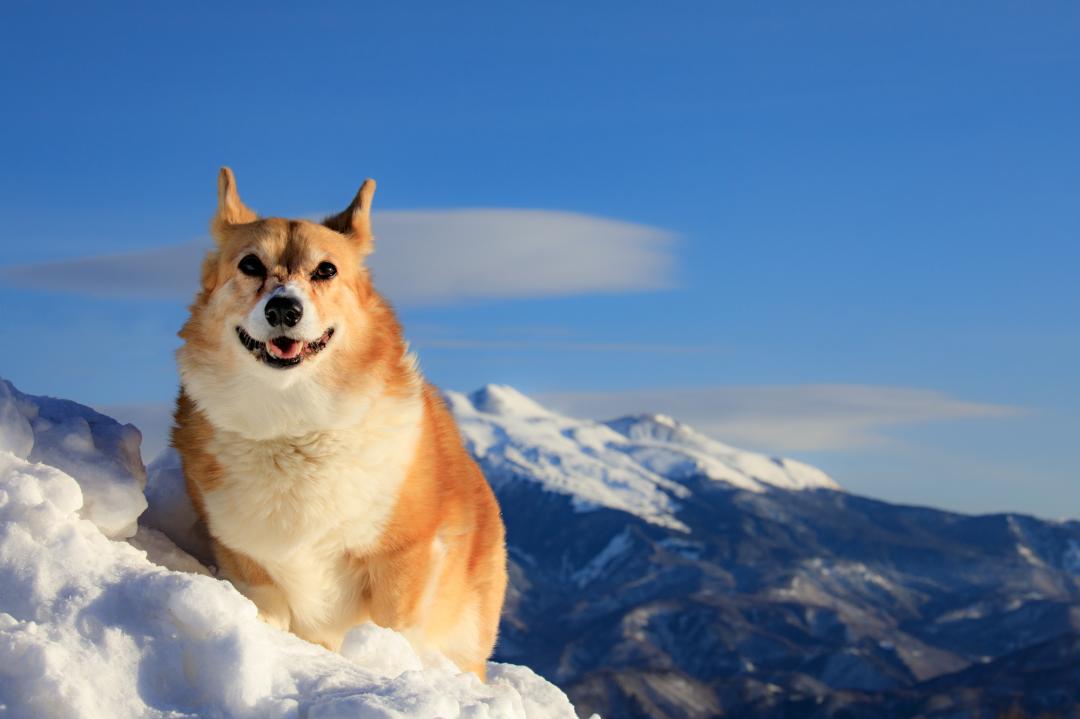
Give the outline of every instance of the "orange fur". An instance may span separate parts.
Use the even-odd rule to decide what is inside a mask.
[[[462,668],[483,678],[486,660],[493,649],[506,583],[504,531],[494,494],[462,444],[456,424],[434,388],[424,382],[406,350],[401,329],[389,304],[375,290],[362,260],[371,249],[370,208],[374,182],[365,183],[350,207],[324,224],[278,218],[260,219],[238,199],[233,173],[224,168],[219,181],[219,210],[210,226],[218,245],[204,260],[201,287],[180,335],[185,342],[178,354],[182,381],[172,441],[180,454],[192,502],[209,532],[220,571],[255,602],[266,619],[334,649],[348,627],[366,619],[402,631],[421,649],[439,649]],[[325,349],[290,370],[269,369],[239,344],[232,330],[270,293],[286,284],[302,288],[314,314],[335,330]],[[239,259],[254,252],[266,267],[265,278],[247,276],[237,270]],[[313,279],[313,268],[329,260],[338,270],[331,282]],[[296,543],[271,530],[276,521],[296,528]],[[325,502],[331,511],[312,517],[316,502]],[[319,493],[341,491],[340,498]]]

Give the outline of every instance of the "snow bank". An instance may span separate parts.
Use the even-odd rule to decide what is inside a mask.
[[[87,407],[69,401],[22,394],[7,381],[0,378],[0,451],[7,450],[19,458],[50,465],[78,478],[82,491],[81,516],[91,521],[109,538],[126,538],[135,534],[137,517],[148,507],[143,492],[147,476],[139,451],[141,435],[133,425],[124,425]]]
[[[153,460],[148,467],[148,482],[146,488],[146,495],[149,505],[147,510],[140,518],[140,524],[160,531],[184,551],[204,561],[210,560],[210,552],[205,537],[197,531],[197,516],[187,491],[178,453],[170,447],[166,449]]]
[[[73,403],[27,397],[0,381],[0,715],[14,717],[308,717],[312,719],[426,717],[569,719],[576,715],[563,692],[523,667],[490,663],[488,684],[437,661],[425,665],[400,634],[366,624],[350,632],[342,654],[334,654],[260,622],[255,607],[229,584],[219,580],[157,530],[140,527],[130,543],[109,538],[127,535],[144,502],[131,496],[143,476],[138,454],[138,432]],[[160,504],[154,511],[159,518],[168,514]],[[157,467],[168,475],[168,462]]]

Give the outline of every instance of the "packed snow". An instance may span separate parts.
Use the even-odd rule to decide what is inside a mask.
[[[74,403],[24,395],[0,380],[0,716],[21,717],[308,717],[312,719],[429,717],[568,719],[576,715],[563,692],[524,667],[491,663],[486,684],[437,657],[420,658],[401,635],[369,624],[350,632],[340,655],[270,627],[258,619],[254,605],[171,541],[162,531],[134,524],[147,505],[141,489],[145,478],[136,430]],[[188,515],[168,509],[178,501],[175,458],[167,455],[152,467],[150,520],[196,546]]]
[[[602,507],[628,512],[659,525],[684,530],[686,526],[676,518],[680,500],[689,496],[689,489],[678,481],[693,476],[704,476],[742,490],[761,492],[774,488],[790,490],[822,489],[839,490],[839,486],[822,471],[801,463],[738,450],[703,435],[665,415],[645,415],[604,422],[571,418],[552,412],[508,386],[489,385],[469,395],[447,391],[446,396],[471,452],[487,467],[494,469],[488,477],[520,477],[541,483],[547,490],[570,496],[580,512]]]

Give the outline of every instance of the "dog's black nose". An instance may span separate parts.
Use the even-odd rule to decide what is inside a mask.
[[[270,299],[266,304],[264,313],[267,321],[271,327],[283,326],[293,327],[300,321],[303,311],[301,303],[293,297],[279,295]]]

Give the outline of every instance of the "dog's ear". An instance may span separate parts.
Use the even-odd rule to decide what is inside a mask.
[[[221,230],[228,226],[253,222],[258,219],[257,215],[242,202],[238,194],[235,177],[230,167],[221,167],[218,178],[218,207],[211,224],[212,232],[218,238]]]
[[[355,197],[350,204],[344,211],[326,218],[323,222],[324,226],[354,239],[360,244],[365,253],[371,250],[373,240],[370,217],[372,202],[376,187],[375,181],[369,178],[364,181]]]

